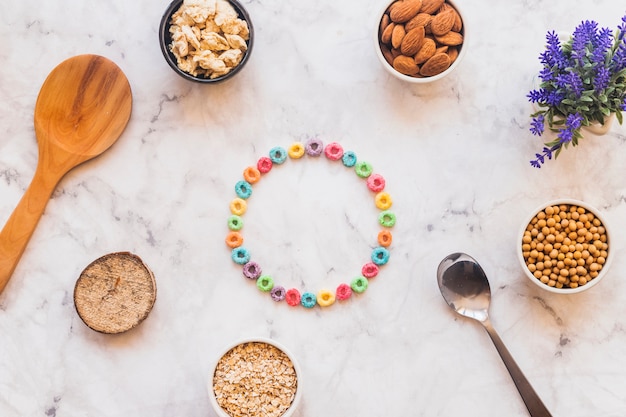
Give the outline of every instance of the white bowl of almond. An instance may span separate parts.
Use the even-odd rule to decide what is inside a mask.
[[[375,43],[376,53],[384,68],[395,77],[411,83],[429,83],[440,79],[451,73],[460,63],[466,52],[467,31],[465,22],[456,0],[395,0],[386,5],[377,16],[377,23]]]
[[[535,209],[522,224],[517,240],[517,255],[526,277],[541,288],[547,291],[560,294],[572,294],[587,290],[598,284],[606,275],[613,257],[611,250],[611,240],[606,221],[597,209],[582,201],[571,199],[562,199],[549,202]]]
[[[298,363],[290,352],[278,342],[265,338],[251,338],[229,345],[218,358],[210,371],[208,389],[210,402],[216,414],[221,417],[291,417],[295,412],[299,404],[302,393],[301,380],[301,373]]]

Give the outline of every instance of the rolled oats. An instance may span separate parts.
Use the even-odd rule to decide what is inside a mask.
[[[264,342],[248,342],[239,345],[230,350],[218,361],[213,378],[213,390],[218,403],[228,414],[234,417],[280,417],[290,407],[294,399],[298,386],[297,375],[293,363],[285,353],[276,347]]]

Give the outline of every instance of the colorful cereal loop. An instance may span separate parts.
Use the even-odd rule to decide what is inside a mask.
[[[287,290],[285,297],[286,303],[290,306],[295,306],[299,305],[301,300],[301,296],[298,290],[294,288]]]
[[[251,184],[253,184],[259,181],[261,177],[261,174],[258,168],[253,166],[250,166],[245,169],[243,173],[244,180]]]
[[[384,177],[379,174],[371,174],[367,179],[367,185],[370,190],[374,192],[379,192],[383,190],[385,186],[386,182],[384,178]]]
[[[369,279],[377,276],[379,272],[379,266],[372,262],[369,262],[363,266],[361,271],[363,276]]]
[[[346,167],[351,168],[355,166],[357,162],[357,158],[355,153],[351,151],[345,151],[342,157],[342,162]]]
[[[278,146],[273,148],[272,148],[269,153],[271,161],[275,164],[281,165],[280,164],[284,163],[287,158],[287,151],[283,148]]]
[[[262,174],[267,173],[272,169],[273,163],[271,159],[267,157],[261,157],[257,162],[257,167],[258,169]]]
[[[355,171],[357,175],[361,178],[365,178],[369,177],[372,173],[373,170],[372,165],[367,162],[361,161],[362,162],[357,162],[355,166]]]
[[[321,140],[317,139],[312,139],[308,141],[307,142],[305,146],[305,151],[308,156],[317,157],[321,155],[324,149],[323,147],[323,143]]]
[[[242,199],[247,199],[251,196],[252,192],[252,187],[250,183],[246,181],[242,180],[243,181],[238,181],[235,186],[235,191],[238,197]]]
[[[286,296],[286,292],[284,287],[280,286],[274,286],[271,291],[270,293],[272,300],[273,300],[277,302],[284,300]]]
[[[238,231],[242,229],[243,225],[243,220],[240,216],[236,215],[230,215],[228,219],[228,226],[230,230],[234,231]]]
[[[300,159],[305,153],[305,148],[303,144],[299,142],[296,142],[289,146],[288,151],[287,151],[290,158],[295,159]]]
[[[261,275],[257,280],[256,282],[257,288],[264,292],[268,292],[271,291],[274,285],[274,282],[272,277],[268,275]]]
[[[396,221],[396,215],[392,212],[388,210],[385,210],[379,214],[379,222],[382,226],[387,227],[392,227],[395,225]]]
[[[382,247],[377,247],[372,251],[371,258],[372,262],[379,266],[384,265],[388,262],[389,258],[389,252],[386,248]]]
[[[392,242],[392,237],[393,239],[391,232],[388,230],[382,230],[378,233],[377,240],[380,246],[384,247],[388,247],[390,246]]]
[[[325,156],[330,160],[336,161],[341,159],[343,155],[343,149],[341,145],[335,142],[332,142],[327,145],[326,146],[324,150]]]
[[[253,261],[250,261],[244,265],[243,269],[243,273],[244,277],[245,277],[252,280],[256,280],[260,277],[262,273],[262,269],[261,268],[257,263]]]
[[[317,302],[316,295],[310,292],[306,292],[302,294],[301,301],[302,306],[306,308],[313,308]]]
[[[238,216],[242,216],[247,210],[247,202],[243,199],[237,197],[237,198],[233,199],[230,204],[230,209],[231,213]]]
[[[384,192],[379,192],[375,197],[375,203],[377,208],[381,210],[387,210],[391,208],[393,202],[391,197],[388,193]]]
[[[249,262],[250,258],[250,255],[247,249],[243,247],[237,247],[232,250],[231,257],[234,262],[240,265],[243,265]]]
[[[368,287],[368,280],[364,277],[360,276],[353,279],[350,286],[353,291],[357,293],[363,293]]]
[[[335,302],[335,298],[336,298],[334,293],[328,290],[320,290],[316,296],[317,302],[321,307],[327,307],[331,305]]]
[[[348,284],[342,283],[337,287],[336,292],[336,299],[341,300],[345,300],[349,299],[352,294],[352,290],[350,286]]]
[[[236,231],[232,231],[227,234],[227,235],[225,240],[227,245],[231,248],[235,248],[241,246],[243,243],[243,239],[242,235],[238,232]]]

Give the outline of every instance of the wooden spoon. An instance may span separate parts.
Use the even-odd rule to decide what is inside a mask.
[[[95,55],[79,55],[66,60],[53,69],[46,79],[41,89],[35,106],[34,123],[38,146],[38,164],[31,183],[9,219],[0,233],[0,293],[4,289],[28,243],[54,189],[65,174],[78,165],[99,155],[109,148],[119,137],[127,125],[131,114],[132,100],[130,85],[125,75],[115,63],[103,57]]]

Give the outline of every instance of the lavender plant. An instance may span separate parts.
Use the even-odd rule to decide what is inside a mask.
[[[622,111],[626,109],[626,14],[614,34],[609,28],[599,28],[595,21],[583,21],[576,28],[569,40],[562,43],[554,31],[548,32],[546,49],[538,56],[543,67],[539,74],[540,85],[538,89],[531,90],[527,96],[530,102],[535,103],[539,110],[533,113],[530,130],[534,135],[541,136],[546,129],[558,134],[556,139],[545,143],[543,149],[530,162],[533,167],[540,168],[545,161],[557,157],[562,150],[570,145],[577,146],[582,135],[580,131],[581,127],[597,123],[604,124],[604,119],[614,113],[619,123],[623,121]]]

